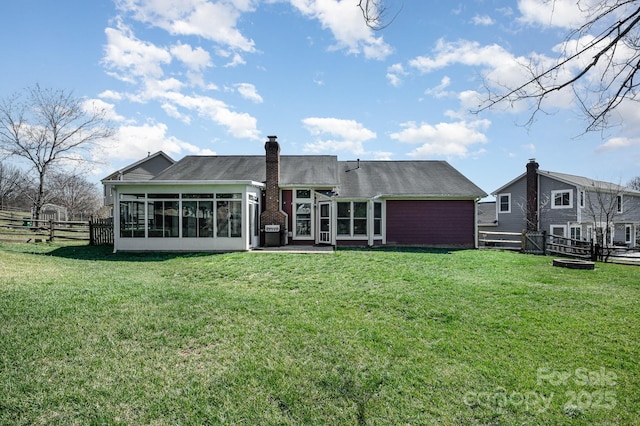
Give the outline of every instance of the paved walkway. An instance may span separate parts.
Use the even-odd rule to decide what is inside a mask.
[[[286,246],[274,247],[261,247],[251,250],[251,252],[256,253],[285,253],[308,254],[330,254],[334,253],[334,246],[313,246],[291,245],[284,245]]]

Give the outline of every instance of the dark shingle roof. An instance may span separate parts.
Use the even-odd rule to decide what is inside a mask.
[[[306,187],[336,189],[341,198],[367,198],[382,196],[469,197],[480,198],[486,196],[485,192],[479,188],[445,161],[360,161],[357,169],[357,162],[338,162],[336,156],[281,156],[280,183],[281,187]],[[153,181],[248,181],[265,182],[265,156],[187,156],[156,176]]]
[[[339,196],[346,198],[354,198],[358,197],[369,198],[379,195],[386,196],[396,196],[473,197],[480,198],[488,195],[445,161],[359,161],[359,169],[357,162],[339,162],[339,170],[341,182]]]
[[[266,178],[265,171],[265,156],[187,156],[154,178],[154,180],[165,180],[169,181],[192,180],[198,181],[213,180],[252,180],[258,182],[264,182]],[[322,186],[337,186],[337,156],[281,156],[280,179],[281,186],[293,185]]]

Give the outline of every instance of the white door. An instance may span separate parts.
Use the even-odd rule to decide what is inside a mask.
[[[321,244],[332,244],[331,231],[331,202],[325,202],[319,202],[319,213],[318,218],[319,222],[318,243]]]

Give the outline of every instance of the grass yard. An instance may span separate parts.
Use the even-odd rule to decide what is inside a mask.
[[[551,267],[551,258],[492,251],[342,250],[333,255],[269,253],[199,254],[111,254],[108,249],[40,244],[0,244],[0,424],[281,424],[539,425],[636,425],[640,418],[640,267],[598,264],[594,272]]]

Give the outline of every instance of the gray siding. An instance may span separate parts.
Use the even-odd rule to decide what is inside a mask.
[[[539,229],[545,231],[549,232],[552,225],[562,225],[567,226],[571,223],[577,222],[578,214],[577,214],[579,202],[578,193],[576,187],[570,184],[553,179],[545,176],[539,175],[539,201],[540,205],[539,212],[539,221],[540,225]],[[571,195],[571,208],[553,208],[553,191],[570,191]]]
[[[496,206],[498,225],[493,230],[500,232],[522,232],[526,227],[526,178],[523,177],[502,190],[499,194],[496,194]],[[511,200],[510,213],[499,213],[499,196],[502,194],[511,194]]]

